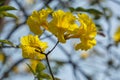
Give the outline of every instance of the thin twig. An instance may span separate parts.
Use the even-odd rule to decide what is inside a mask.
[[[27,14],[25,9],[24,8],[18,1],[19,0],[14,0],[19,7],[20,9],[23,13],[25,18],[27,19],[28,18],[28,14]]]
[[[57,43],[55,45],[47,54],[48,55],[54,50],[57,45],[58,45],[59,41],[57,41]]]
[[[42,54],[45,54],[46,58],[46,61],[48,65],[49,70],[53,80],[55,80],[55,79],[52,72],[48,58],[48,56],[55,48],[59,42],[58,40],[57,42],[53,48],[46,54],[41,51],[41,48],[40,51],[36,50],[34,50]]]
[[[42,38],[39,39],[43,40],[47,38],[52,37],[54,35],[49,35],[47,36],[46,36]]]
[[[10,39],[11,36],[20,26],[25,25],[26,21],[25,21],[17,25],[15,25],[15,26],[10,32],[7,36],[6,39]]]
[[[65,53],[65,54],[69,59],[70,55],[69,52],[61,45],[60,44],[56,47],[58,47],[62,50],[61,51]],[[53,37],[49,37],[49,38],[54,44],[56,41]],[[44,35],[48,36],[47,32],[46,34],[45,32]]]
[[[53,80],[55,80],[55,79],[52,72],[50,65],[48,58],[48,55],[46,53],[45,57],[46,55],[46,59],[48,66],[49,70]]]
[[[49,1],[42,0],[45,1],[44,6],[43,6],[39,9],[38,10],[38,11],[48,6],[49,6],[50,2],[51,4],[53,0],[47,0]]]

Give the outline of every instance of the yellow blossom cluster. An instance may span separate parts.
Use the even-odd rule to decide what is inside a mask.
[[[113,37],[114,41],[117,43],[119,43],[120,41],[120,27],[118,27]]]
[[[42,34],[42,31],[41,28],[43,27],[44,28],[47,29],[48,26],[47,18],[50,12],[51,13],[52,11],[51,9],[44,10],[43,8],[41,11],[38,12],[38,11],[33,11],[32,15],[28,18],[27,23],[28,24],[31,31],[37,35],[39,35]],[[41,26],[43,26],[41,27]]]
[[[81,49],[82,50],[87,50],[93,47],[96,43],[95,37],[97,33],[95,24],[94,23],[90,17],[86,14],[83,13],[75,15],[70,12],[65,12],[62,10],[53,11],[52,9],[43,9],[40,11],[33,11],[32,15],[28,17],[27,24],[28,24],[31,31],[36,35],[41,35],[44,29],[50,32],[55,36],[57,37],[58,41],[62,43],[66,43],[66,40],[73,38],[80,39],[80,43],[79,43],[75,45],[75,49],[77,50]],[[21,38],[21,47],[24,54],[23,53],[23,57],[27,58],[29,56],[30,58],[39,59],[45,58],[43,57],[45,56],[35,51],[35,49],[39,50],[40,48],[43,52],[47,48],[47,44],[43,42],[39,41],[38,36],[27,35],[29,36],[23,36],[25,37]],[[51,14],[51,18],[49,20],[48,16],[50,16]],[[29,55],[30,55],[32,56],[30,57]],[[78,23],[79,21],[79,25]],[[38,56],[35,56],[36,55]]]
[[[81,42],[82,43],[77,44],[75,47],[76,50],[82,49],[83,50],[87,50],[93,47],[96,43],[95,37],[97,33],[95,24],[93,23],[92,19],[89,18],[88,15],[84,14],[78,14],[79,19],[78,17],[78,19],[81,24],[77,32],[76,31],[76,35],[75,33],[73,37],[78,38],[80,38]]]
[[[21,41],[21,45],[20,46],[22,48],[22,55],[24,58],[31,58],[31,59],[44,59],[45,58],[45,55],[41,53],[39,53],[39,52],[44,52],[48,46],[47,46],[47,43],[46,42],[42,42],[41,40],[39,40],[38,36],[36,35],[36,36],[33,36],[33,35],[23,36],[20,41]],[[39,51],[39,52],[38,52]]]

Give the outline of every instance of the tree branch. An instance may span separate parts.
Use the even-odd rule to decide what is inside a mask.
[[[14,66],[15,66],[24,61],[26,59],[20,59],[20,60],[13,64],[12,67],[9,68],[3,75],[0,79],[1,80],[2,80],[6,77],[7,77],[8,74],[13,70]]]

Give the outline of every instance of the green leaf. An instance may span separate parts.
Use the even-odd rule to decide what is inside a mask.
[[[1,18],[6,17],[10,17],[18,19],[18,17],[13,14],[3,11],[4,12],[0,12],[0,16]]]
[[[82,7],[78,7],[74,10],[76,11],[85,12],[93,14],[98,16],[99,15],[104,14],[98,10],[94,9],[86,9]]]
[[[48,74],[43,72],[41,72],[37,74],[37,76],[38,80],[53,80],[51,75]],[[54,77],[55,79],[56,80],[61,80],[58,78]]]
[[[15,10],[17,9],[11,6],[1,6],[0,8],[0,12],[3,11],[14,10]]]
[[[99,31],[103,31],[103,30],[100,24],[96,24],[97,30]]]
[[[85,11],[93,14],[101,14],[103,13],[95,9],[88,9]]]
[[[55,80],[60,80],[60,79],[55,77]]]
[[[32,75],[36,75],[36,74],[32,68],[28,63],[27,65],[32,73],[34,74]]]
[[[50,75],[43,72],[42,71],[39,75],[41,78],[46,79],[52,79],[52,77]]]
[[[46,66],[41,62],[39,62],[36,67],[36,72],[38,72],[38,73],[44,70],[45,70]]]
[[[7,45],[15,46],[11,41],[5,40],[0,40],[0,43],[9,44]]]
[[[75,9],[75,11],[79,11],[86,12],[88,10],[81,7],[79,7]]]
[[[69,10],[72,12],[76,10],[72,7],[69,7]]]
[[[95,14],[94,17],[95,20],[97,20],[101,18],[101,15],[99,15]]]

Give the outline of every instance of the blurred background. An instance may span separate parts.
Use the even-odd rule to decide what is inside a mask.
[[[71,11],[74,13],[85,13],[89,15],[92,18],[96,25],[98,32],[97,37],[96,35],[97,44],[94,48],[87,51],[75,51],[73,46],[78,40],[72,39],[74,40],[68,40],[66,44],[59,44],[55,49],[49,56],[50,65],[51,65],[54,75],[62,80],[120,80],[120,75],[119,77],[120,71],[120,48],[119,41],[116,42],[113,38],[115,34],[116,31],[120,25],[120,0],[2,0],[5,2],[1,4],[0,5],[0,6],[7,5],[9,5],[14,7],[18,10],[7,11],[17,16],[18,18],[19,19],[9,18],[11,17],[0,18],[0,40],[8,40],[12,42],[17,45],[21,44],[20,43],[20,38],[28,34],[32,34],[29,29],[28,25],[26,23],[27,18],[31,15],[31,13],[35,10],[39,11],[39,10],[47,8],[48,6],[54,10],[63,9],[61,10],[67,11]],[[30,71],[26,63],[31,64],[31,67],[35,65],[31,63],[29,59],[23,59],[21,49],[17,48],[5,47],[0,47],[0,80],[34,80],[34,76],[33,75]],[[44,32],[44,35],[41,36],[41,40],[49,42],[49,46],[48,50],[52,48],[55,44],[57,40],[57,39],[48,32]],[[48,73],[50,72],[46,70],[44,70]],[[120,33],[119,36],[120,38]]]

